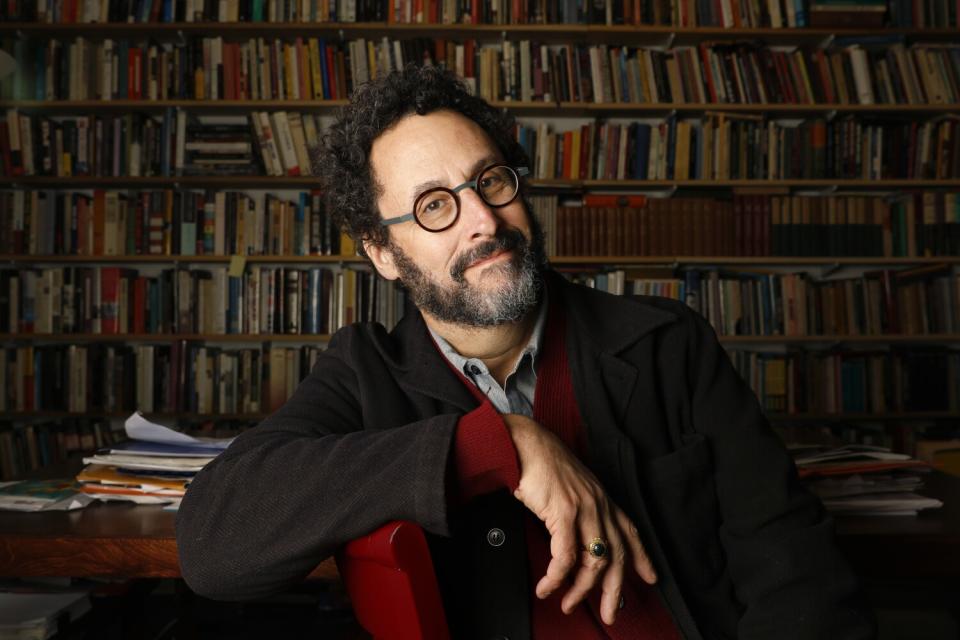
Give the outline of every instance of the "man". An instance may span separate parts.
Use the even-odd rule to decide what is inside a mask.
[[[546,267],[542,233],[523,199],[524,152],[511,138],[507,117],[467,93],[454,78],[434,68],[411,68],[359,89],[326,138],[325,181],[329,203],[384,278],[401,280],[415,306],[389,335],[380,325],[355,325],[341,330],[286,406],[243,435],[193,481],[178,515],[178,540],[184,577],[199,594],[238,599],[267,595],[297,582],[338,547],[392,519],[414,520],[426,530],[453,637],[622,638],[870,638],[873,620],[858,604],[856,580],[833,546],[832,525],[817,500],[800,488],[791,461],[763,417],[754,396],[738,377],[705,321],[680,303],[652,297],[619,298],[567,283]]]

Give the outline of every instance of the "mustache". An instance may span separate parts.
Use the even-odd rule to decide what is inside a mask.
[[[495,254],[504,251],[509,251],[526,246],[526,239],[518,229],[500,229],[492,239],[477,246],[459,256],[450,269],[450,276],[457,282],[463,282],[465,272],[472,264],[490,257]]]

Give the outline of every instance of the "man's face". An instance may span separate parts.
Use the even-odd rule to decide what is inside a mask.
[[[390,241],[386,247],[367,246],[368,253],[383,277],[402,280],[418,308],[442,321],[470,326],[492,326],[521,319],[538,301],[541,274],[545,261],[542,233],[519,197],[507,206],[494,209],[487,205],[472,188],[460,191],[460,217],[452,227],[437,234],[424,230],[414,220],[390,226]],[[476,123],[453,111],[439,111],[423,116],[409,114],[375,140],[371,152],[371,165],[381,189],[378,205],[382,218],[394,218],[412,211],[417,196],[428,188],[439,186],[451,188],[476,178],[481,169],[503,158],[494,144]]]

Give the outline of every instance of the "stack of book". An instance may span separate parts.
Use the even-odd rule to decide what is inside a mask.
[[[938,508],[943,505],[942,501],[916,493],[923,487],[923,475],[930,470],[929,464],[905,454],[895,453],[886,448],[867,445],[847,445],[839,448],[805,447],[793,448],[794,459],[800,476],[812,491],[820,497],[829,512],[840,515],[915,515],[921,510]]]
[[[121,500],[144,504],[162,504],[177,508],[192,478],[229,445],[230,440],[198,439],[148,421],[138,412],[127,419],[125,427],[130,440],[98,451],[95,455],[82,459],[87,466],[77,475],[81,493],[102,500]]]

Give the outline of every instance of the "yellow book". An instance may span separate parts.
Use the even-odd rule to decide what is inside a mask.
[[[340,256],[352,256],[356,255],[356,244],[352,237],[345,231],[341,231],[340,240]]]

